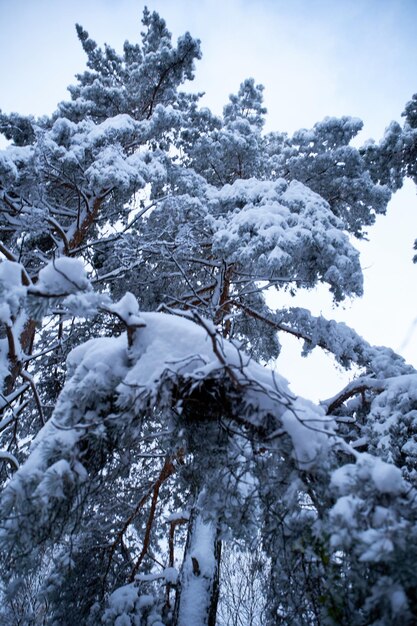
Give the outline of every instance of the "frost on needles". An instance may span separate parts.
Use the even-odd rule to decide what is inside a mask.
[[[201,53],[200,42],[187,33],[175,42],[160,15],[145,9],[140,43],[125,43],[121,54],[109,46],[99,47],[81,26],[76,29],[88,63],[52,116],[39,118],[0,113],[0,130],[10,143],[0,153],[0,480],[1,624],[224,626],[237,614],[241,623],[272,625],[350,624],[402,625],[416,622],[417,468],[417,372],[389,348],[372,346],[345,325],[313,315],[305,308],[271,308],[265,296],[327,286],[336,303],[363,293],[362,270],[354,243],[386,208],[391,195],[408,175],[416,182],[416,96],[406,105],[403,125],[392,123],[380,143],[369,141],[359,150],[350,144],[363,125],[355,117],[329,118],[293,134],[264,132],[263,87],[247,78],[218,116],[199,104],[200,95],[186,91]],[[298,338],[303,354],[319,348],[331,353],[342,367],[356,371],[351,383],[318,405],[294,395],[280,366],[280,337],[285,332]]]

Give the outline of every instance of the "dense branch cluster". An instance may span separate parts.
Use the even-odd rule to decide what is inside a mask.
[[[417,371],[389,348],[371,346],[346,325],[314,316],[302,308],[270,308],[266,295],[327,285],[336,303],[363,292],[362,270],[353,237],[361,238],[407,175],[416,182],[417,139],[416,95],[406,106],[404,126],[392,122],[380,144],[369,141],[359,150],[350,144],[363,125],[357,118],[329,118],[291,135],[264,132],[263,87],[248,78],[218,116],[199,106],[200,96],[180,90],[194,75],[194,62],[201,57],[199,42],[186,33],[175,45],[160,15],[145,10],[140,44],[126,42],[121,55],[107,45],[100,49],[81,26],[76,27],[89,66],[50,118],[0,113],[0,130],[10,144],[0,152],[0,539],[1,595],[0,624],[189,626],[350,624],[406,625],[417,620],[417,440]],[[304,355],[317,347],[331,353],[343,368],[356,367],[357,375],[339,394],[317,405],[294,395],[279,372],[280,334],[289,333],[302,341]]]

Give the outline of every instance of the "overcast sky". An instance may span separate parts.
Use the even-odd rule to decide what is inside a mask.
[[[327,115],[360,117],[366,124],[360,140],[372,137],[379,139],[388,123],[394,119],[400,121],[404,105],[417,90],[417,0],[158,0],[147,4],[165,18],[175,38],[188,30],[202,41],[203,59],[197,64],[197,76],[191,89],[205,92],[203,103],[220,113],[230,93],[236,92],[243,78],[252,76],[265,86],[265,99],[268,110],[267,130],[291,131],[312,125]],[[74,75],[84,69],[84,55],[75,33],[74,24],[79,21],[99,44],[106,42],[120,50],[124,40],[136,41],[141,29],[140,19],[144,4],[136,0],[0,0],[0,109],[38,115],[53,112],[57,102],[67,98],[66,86],[74,81]],[[413,332],[413,322],[417,316],[417,267],[411,263],[413,242],[417,235],[417,200],[414,185],[410,184],[393,199],[388,211],[369,232],[370,244],[361,244],[365,280],[365,297],[335,312],[325,291],[297,300],[297,305],[313,308],[315,312],[345,320],[372,343],[391,345],[417,366],[417,330]],[[308,360],[302,369],[295,360],[293,348],[287,348],[284,376],[300,381],[292,386],[310,397],[332,395],[338,386],[332,364]],[[313,372],[321,370],[320,392]]]

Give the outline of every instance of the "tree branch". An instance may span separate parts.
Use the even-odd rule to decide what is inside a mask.
[[[373,391],[377,393],[383,392],[386,387],[386,381],[375,379],[368,379],[360,378],[350,383],[337,395],[321,403],[325,407],[327,408],[326,414],[330,415],[341,406],[343,405],[346,400],[359,394],[363,394],[367,391]]]

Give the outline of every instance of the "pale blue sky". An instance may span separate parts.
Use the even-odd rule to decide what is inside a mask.
[[[176,37],[187,30],[202,40],[203,60],[198,64],[196,87],[207,92],[207,104],[219,110],[231,92],[236,91],[241,80],[249,76],[264,84],[271,128],[289,130],[310,125],[325,115],[351,114],[363,118],[369,135],[380,135],[386,122],[399,116],[406,101],[414,91],[415,68],[417,64],[417,0],[156,0],[148,6],[159,11]],[[0,0],[0,74],[3,87],[0,99],[2,109],[41,113],[51,111],[58,100],[66,98],[66,87],[83,65],[83,53],[75,35],[74,24],[79,21],[99,43],[107,42],[119,49],[126,38],[133,41],[142,28],[139,22],[144,3],[135,0]]]
[[[161,13],[176,38],[187,30],[202,41],[203,59],[197,64],[197,77],[193,89],[207,92],[203,102],[219,113],[230,92],[236,92],[241,81],[250,75],[265,86],[265,98],[268,109],[268,130],[292,130],[310,126],[327,115],[352,115],[362,118],[366,126],[361,138],[380,138],[386,125],[393,119],[399,120],[406,102],[417,89],[417,0],[155,0],[147,5]],[[133,0],[0,0],[0,108],[6,112],[15,111],[39,115],[52,112],[57,102],[66,98],[66,86],[73,81],[74,74],[84,69],[84,55],[75,34],[74,23],[80,22],[99,44],[106,42],[119,50],[125,39],[135,40],[141,29],[140,18],[145,3]],[[362,244],[366,297],[338,311],[332,310],[331,299],[324,292],[298,302],[328,316],[346,320],[372,343],[391,345],[396,350],[402,345],[417,314],[417,267],[411,263],[413,241],[417,236],[417,200],[414,186],[410,184],[393,200],[386,218],[381,217],[370,231],[371,244]],[[330,395],[338,389],[331,365],[308,360],[303,371],[295,360],[293,348],[289,348],[284,374],[291,380],[295,375],[302,381],[293,387],[311,397],[315,395],[318,384],[311,372],[320,368],[320,396]],[[403,354],[417,366],[417,330],[403,348]]]

